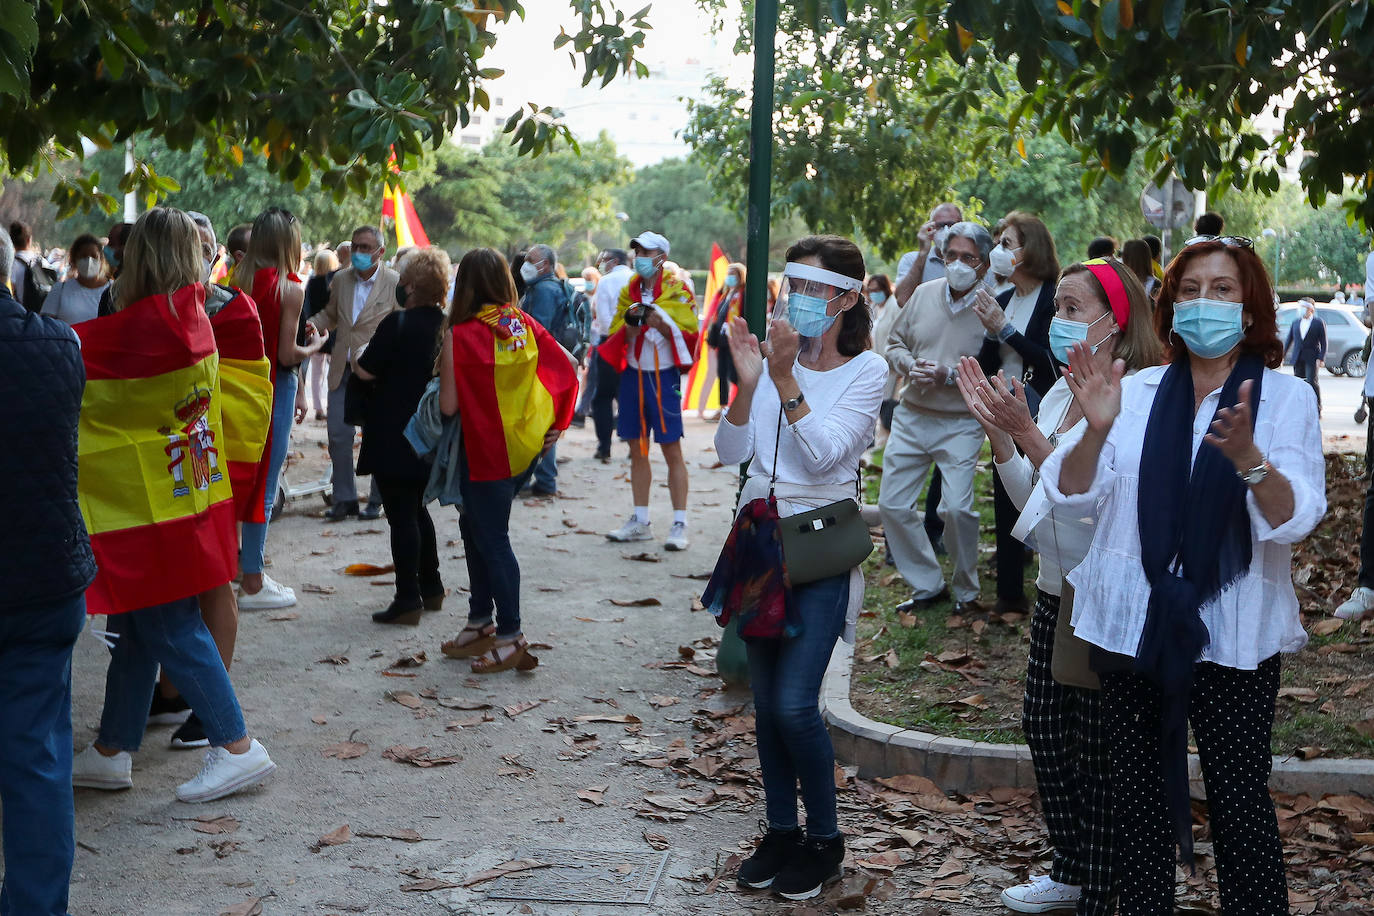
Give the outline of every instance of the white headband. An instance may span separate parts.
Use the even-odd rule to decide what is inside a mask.
[[[783,274],[784,278],[793,278],[817,281],[844,290],[860,291],[864,281],[822,268],[796,262],[787,262]]]

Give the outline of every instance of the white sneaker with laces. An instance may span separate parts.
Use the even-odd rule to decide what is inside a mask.
[[[1003,890],[1001,902],[1017,913],[1042,913],[1060,910],[1074,910],[1081,895],[1081,887],[1057,882],[1047,875],[1031,876],[1030,882]]]
[[[1336,608],[1334,616],[1343,620],[1360,620],[1374,608],[1374,589],[1362,586],[1358,586],[1352,593],[1349,599]]]
[[[131,755],[123,750],[110,758],[103,755],[92,744],[73,758],[72,786],[108,790],[118,790],[131,788],[133,784],[131,776]]]
[[[212,747],[206,752],[202,768],[196,777],[178,786],[175,793],[179,801],[191,803],[207,802],[221,798],[260,782],[277,768],[257,739],[252,739],[249,750],[242,754],[233,754],[221,747]]]
[[[639,523],[633,514],[622,527],[607,534],[606,537],[613,542],[629,542],[653,540],[651,523]]]
[[[291,607],[297,603],[296,595],[292,589],[277,582],[264,573],[262,588],[256,593],[249,595],[240,586],[237,596],[237,602],[239,610],[267,610]]]
[[[687,534],[687,528],[686,523],[676,522],[670,527],[670,532],[664,544],[665,549],[672,551],[682,551],[687,549],[689,545]]]

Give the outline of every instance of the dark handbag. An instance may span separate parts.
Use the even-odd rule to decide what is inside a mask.
[[[780,519],[783,555],[790,586],[802,585],[846,573],[864,562],[874,549],[867,524],[863,520],[858,500],[846,498],[808,511]],[[770,482],[770,500],[774,499],[782,414],[780,410],[775,446],[773,478]],[[859,483],[856,478],[856,498],[859,493]]]

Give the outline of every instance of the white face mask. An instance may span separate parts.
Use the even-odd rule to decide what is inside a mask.
[[[958,259],[946,264],[946,273],[952,295],[956,293],[961,296],[971,290],[978,282],[977,269],[969,266]]]
[[[540,275],[538,268],[535,267],[533,263],[527,261],[521,264],[520,272],[521,276],[526,284],[533,283]]]
[[[99,259],[91,257],[78,259],[75,265],[77,276],[82,279],[92,279],[98,276],[100,272],[100,263]]]
[[[1016,259],[1015,253],[1021,248],[1010,248],[1000,243],[992,249],[989,258],[990,268],[995,275],[1003,277],[1008,277],[1015,271]]]

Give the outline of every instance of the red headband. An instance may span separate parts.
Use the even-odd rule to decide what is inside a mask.
[[[1106,259],[1093,259],[1082,264],[1097,278],[1103,287],[1118,327],[1123,330],[1128,326],[1130,305],[1123,281]]]

